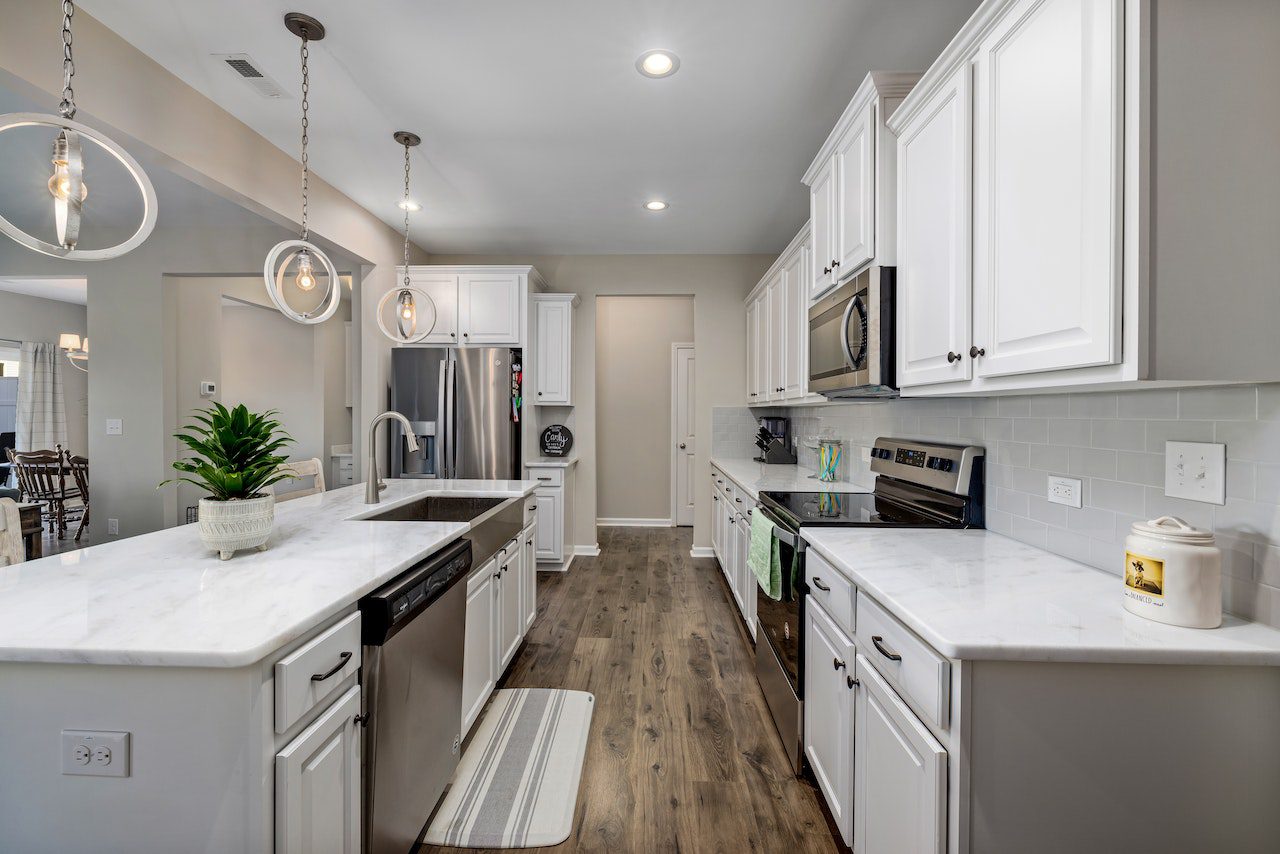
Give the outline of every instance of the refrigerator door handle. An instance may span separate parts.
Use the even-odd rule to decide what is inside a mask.
[[[456,361],[452,353],[448,360],[447,377],[445,385],[446,393],[446,419],[445,428],[447,439],[446,459],[448,460],[448,477],[453,478],[457,476],[457,443],[455,439],[456,422],[457,420],[455,411],[456,401]]]
[[[446,466],[448,442],[450,437],[447,421],[447,414],[446,405],[447,401],[446,388],[447,369],[448,359],[444,359],[439,366],[439,376],[437,418],[439,419],[436,434],[436,466],[435,477],[444,479],[448,476]]]

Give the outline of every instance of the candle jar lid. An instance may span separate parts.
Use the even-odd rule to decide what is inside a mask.
[[[1214,541],[1214,534],[1194,527],[1180,518],[1172,516],[1162,516],[1156,519],[1144,522],[1136,522],[1131,525],[1134,534],[1156,537],[1172,541],[1185,543],[1189,545],[1211,545]]]

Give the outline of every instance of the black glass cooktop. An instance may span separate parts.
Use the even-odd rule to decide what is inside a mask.
[[[797,529],[802,526],[879,526],[950,527],[949,523],[876,493],[765,492],[760,493],[761,502],[770,505],[784,517],[781,521],[795,524],[789,526]]]

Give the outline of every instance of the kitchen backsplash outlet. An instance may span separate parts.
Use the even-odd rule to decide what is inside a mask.
[[[1215,531],[1223,556],[1224,607],[1233,612],[1280,628],[1280,384],[1193,389],[961,399],[872,401],[775,410],[791,417],[792,434],[800,440],[799,464],[816,469],[816,453],[804,445],[805,436],[828,435],[845,441],[839,479],[862,483],[872,478],[862,453],[879,435],[978,444],[987,447],[987,525],[992,530],[1118,575],[1123,566],[1123,542],[1132,522],[1170,514]],[[1164,447],[1170,441],[1218,442],[1226,445],[1226,504],[1219,506],[1169,497],[1164,494]],[[751,435],[757,414],[743,407],[712,418],[729,435],[713,440],[713,454],[752,457]],[[1047,501],[1048,476],[1063,475],[1082,480],[1082,507],[1074,508]]]

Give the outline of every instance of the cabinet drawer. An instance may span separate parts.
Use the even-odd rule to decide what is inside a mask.
[[[556,486],[554,487],[562,486],[564,482],[564,469],[560,468],[529,468],[529,475],[530,479],[537,480],[539,488]]]
[[[857,598],[857,624],[856,638],[860,651],[875,668],[907,698],[915,702],[927,720],[941,727],[948,727],[949,693],[949,662],[935,651],[864,593],[859,592]]]
[[[275,695],[275,727],[277,732],[284,732],[310,710],[337,693],[349,677],[357,672],[361,663],[361,629],[360,614],[356,612],[342,620],[276,663],[274,667]]]
[[[855,602],[856,590],[851,582],[814,550],[810,549],[805,552],[806,577],[805,582],[809,589],[809,596],[818,601],[844,631],[853,634],[855,629]]]

